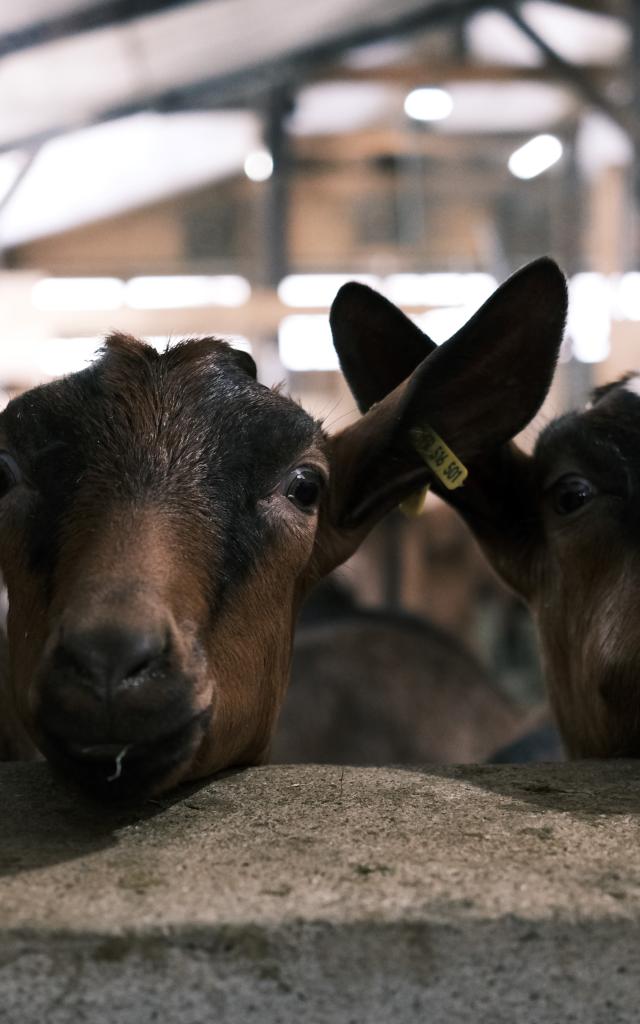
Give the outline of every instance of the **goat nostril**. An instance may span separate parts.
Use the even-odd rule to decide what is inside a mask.
[[[67,631],[62,638],[55,653],[55,660],[59,668],[71,668],[77,675],[88,676],[102,683],[115,683],[136,678],[159,662],[169,652],[170,642],[165,631],[150,631],[142,632],[113,627],[102,628],[73,633]]]
[[[152,668],[168,653],[169,647],[168,637],[152,634],[142,634],[137,636],[136,641],[128,650],[122,652],[122,678],[132,678],[142,674],[146,670]],[[125,670],[125,659],[127,659],[127,666]]]
[[[150,660],[147,656],[143,657],[137,662],[129,667],[125,673],[124,678],[131,678],[140,675],[150,664]]]

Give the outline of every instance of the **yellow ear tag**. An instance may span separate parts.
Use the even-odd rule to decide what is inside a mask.
[[[425,510],[430,485],[426,484],[421,490],[411,495],[399,505],[400,510],[408,517],[419,517]]]
[[[415,448],[438,479],[450,490],[460,487],[468,476],[468,470],[441,438],[431,427],[426,425],[411,430],[411,437]]]

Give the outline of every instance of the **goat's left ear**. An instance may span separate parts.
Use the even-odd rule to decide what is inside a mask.
[[[420,347],[429,349],[428,340],[398,311],[392,316],[380,303],[388,304],[373,292],[368,298],[361,291],[358,297],[367,307],[364,330],[352,320],[350,329],[357,356],[358,395],[361,405],[379,399],[357,423],[332,438],[330,501],[326,516],[335,530],[363,535],[381,516],[433,478],[425,460],[420,435],[435,431],[461,463],[472,472],[474,459],[508,441],[529,423],[542,403],[550,385],[563,334],[567,305],[566,282],[557,265],[548,259],[540,259],[517,273],[498,289],[466,325],[448,341],[415,364]],[[382,323],[381,310],[388,328],[386,355],[379,332],[374,339],[370,389],[366,383],[366,358],[362,343],[372,322]],[[349,336],[342,315],[340,348],[343,359]],[[414,368],[407,379],[398,384],[398,374],[414,360]],[[339,293],[340,305],[332,314],[333,331],[337,329],[336,315],[344,304],[344,292]],[[382,396],[385,367],[388,371],[387,394]]]
[[[330,320],[334,346],[338,355],[342,371],[361,412],[365,412],[408,378],[418,365],[437,348],[436,344],[425,334],[400,310],[384,297],[367,286],[351,281],[340,289],[331,307]]]

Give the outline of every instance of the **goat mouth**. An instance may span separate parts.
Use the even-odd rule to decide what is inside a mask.
[[[99,797],[110,800],[133,799],[159,792],[163,787],[163,780],[172,775],[180,765],[189,763],[198,746],[212,710],[207,708],[173,731],[154,740],[137,743],[113,742],[84,744],[77,741],[70,741],[50,733],[46,736],[43,751],[55,771],[61,774],[65,779]]]
[[[134,752],[136,748],[134,744],[110,743],[85,745],[71,742],[67,746],[68,751],[72,756],[89,760],[102,760],[122,757],[130,751]]]

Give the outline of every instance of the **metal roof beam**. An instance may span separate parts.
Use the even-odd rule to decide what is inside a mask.
[[[20,51],[96,30],[125,23],[193,2],[193,0],[106,0],[81,9],[70,11],[52,18],[39,20],[11,32],[0,34],[0,58],[8,56]]]
[[[525,36],[530,39],[543,55],[550,66],[556,69],[589,105],[601,111],[625,132],[635,144],[640,145],[640,121],[631,110],[624,106],[615,104],[596,86],[588,75],[584,73],[581,67],[566,60],[538,33],[520,13],[519,4],[506,2],[499,6],[504,11]]]

